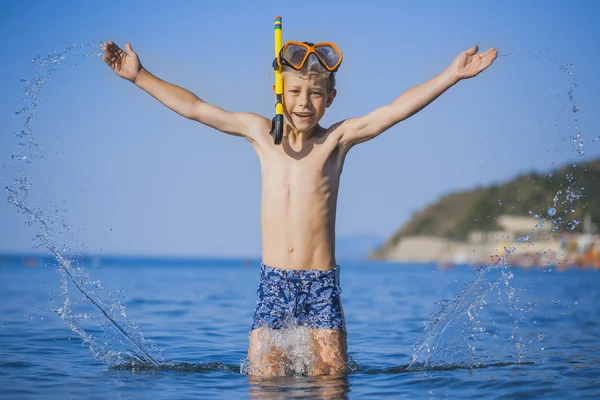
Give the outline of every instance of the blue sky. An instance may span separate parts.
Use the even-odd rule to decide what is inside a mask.
[[[232,111],[249,111],[270,117],[273,111],[272,80],[272,18],[282,15],[284,40],[334,41],[344,53],[344,61],[338,74],[338,96],[325,116],[324,124],[363,114],[392,101],[405,90],[442,72],[459,52],[477,43],[484,50],[494,45],[501,52],[493,66],[475,79],[459,83],[426,109],[377,138],[352,150],[347,159],[340,191],[337,229],[340,236],[368,233],[387,238],[417,210],[450,192],[501,182],[531,170],[548,171],[574,161],[600,157],[597,122],[600,111],[600,79],[597,73],[600,56],[599,2],[592,1],[461,1],[279,2],[128,1],[76,2],[13,1],[0,3],[0,33],[5,41],[4,62],[0,64],[0,177],[5,187],[13,184],[15,176],[12,155],[19,150],[14,133],[23,122],[14,112],[22,107],[22,78],[29,79],[34,71],[28,60],[76,44],[112,40],[123,46],[129,40],[147,69],[166,80],[187,88],[205,100]],[[54,75],[36,113],[33,134],[43,151],[30,170],[32,201],[57,228],[62,221],[69,227],[56,237],[73,251],[190,256],[260,256],[260,182],[258,161],[249,144],[179,117],[130,84],[116,77],[98,57],[90,57],[71,69]],[[25,225],[26,218],[7,202],[0,202],[0,251],[29,251],[38,228]],[[585,142],[585,157],[577,159],[570,138],[578,124]],[[567,94],[573,82],[577,82],[571,103]],[[559,68],[571,62],[571,76]],[[574,115],[573,104],[582,109]]]

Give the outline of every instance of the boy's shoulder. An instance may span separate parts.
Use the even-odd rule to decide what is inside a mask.
[[[235,118],[246,126],[248,132],[248,136],[253,139],[258,139],[266,135],[268,136],[271,128],[271,120],[263,116],[254,113],[248,112],[236,112],[232,114],[232,118]]]
[[[333,124],[328,128],[326,130],[327,135],[332,138],[338,140],[342,138],[344,133],[347,129],[346,123],[348,119],[345,119],[340,121]]]

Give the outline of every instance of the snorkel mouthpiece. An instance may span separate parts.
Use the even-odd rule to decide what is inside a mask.
[[[277,144],[281,144],[282,139],[283,135],[283,128],[284,118],[283,114],[276,114],[274,118],[272,120],[272,125],[270,134],[274,136],[274,143]]]

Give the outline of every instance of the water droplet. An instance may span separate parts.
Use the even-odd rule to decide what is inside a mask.
[[[550,207],[549,209],[548,207],[548,215],[551,217],[555,215],[556,213],[556,209],[554,207]]]

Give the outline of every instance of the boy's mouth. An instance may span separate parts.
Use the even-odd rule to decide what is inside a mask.
[[[309,119],[313,114],[314,113],[306,112],[294,112],[292,113],[298,117],[298,118],[303,119]]]

